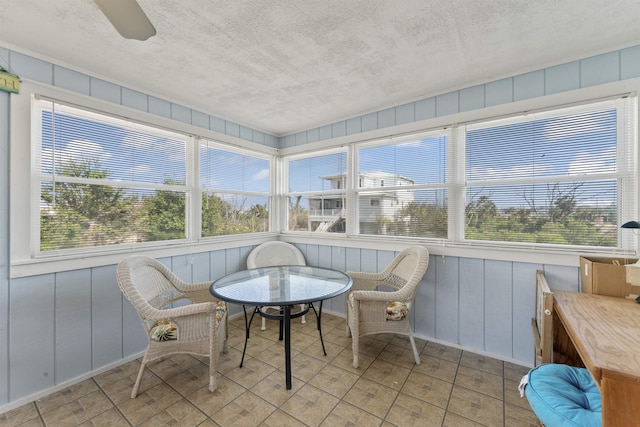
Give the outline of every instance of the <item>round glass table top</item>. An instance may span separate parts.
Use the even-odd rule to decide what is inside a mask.
[[[211,294],[222,300],[247,305],[275,306],[301,304],[328,299],[346,292],[352,286],[352,279],[346,274],[339,271],[317,267],[303,266],[277,266],[244,270],[233,273],[214,281],[210,288]]]

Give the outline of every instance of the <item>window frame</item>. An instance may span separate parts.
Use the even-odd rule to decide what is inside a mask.
[[[634,248],[633,239],[629,239],[619,226],[631,218],[637,217],[638,196],[636,191],[638,174],[634,148],[637,144],[630,129],[638,126],[636,109],[637,97],[627,95],[600,99],[594,99],[574,105],[563,105],[496,118],[490,118],[460,125],[461,137],[457,148],[461,166],[464,186],[460,187],[463,193],[458,196],[463,200],[462,207],[467,205],[466,194],[468,189],[479,188],[484,186],[495,187],[523,184],[549,184],[558,182],[573,183],[615,179],[617,192],[617,237],[618,245],[614,247],[541,243],[513,242],[508,241],[467,239],[465,225],[465,208],[459,209],[457,213],[458,235],[461,243],[473,246],[485,246],[502,245],[514,247],[532,247],[540,249],[546,248],[561,250],[590,252],[597,251],[629,251]],[[467,180],[466,173],[466,136],[469,131],[494,128],[507,125],[520,124],[603,110],[607,108],[616,108],[616,172],[587,173],[579,175],[563,175],[490,179]],[[621,201],[631,199],[631,203]]]
[[[113,265],[129,252],[115,251],[111,253],[89,254],[82,257],[53,257],[45,259],[31,259],[21,246],[30,239],[29,219],[22,213],[30,209],[23,194],[30,191],[30,94],[37,93],[89,108],[94,108],[173,130],[196,134],[218,141],[230,147],[237,147],[272,156],[274,168],[273,180],[276,197],[269,215],[276,220],[276,224],[269,233],[258,236],[229,236],[210,241],[150,248],[143,253],[154,257],[181,256],[193,259],[194,253],[248,246],[276,238],[298,244],[331,245],[376,250],[382,245],[388,250],[401,250],[409,243],[423,244],[428,247],[432,255],[570,266],[578,266],[577,256],[587,254],[594,256],[636,256],[638,237],[634,232],[624,231],[621,238],[629,241],[630,250],[559,250],[555,248],[517,247],[486,244],[472,245],[460,241],[453,209],[449,211],[449,234],[454,240],[430,241],[420,239],[380,238],[353,234],[325,236],[315,235],[313,240],[309,240],[310,234],[288,232],[281,221],[288,208],[283,201],[283,193],[286,186],[283,179],[284,159],[290,156],[342,147],[352,151],[355,144],[436,129],[451,129],[453,136],[449,153],[454,152],[461,137],[459,124],[469,123],[593,102],[611,97],[630,96],[634,98],[632,138],[634,143],[634,180],[638,178],[638,122],[637,94],[640,90],[640,77],[626,80],[581,88],[574,90],[530,98],[514,97],[501,103],[484,104],[476,108],[441,113],[437,110],[428,116],[414,122],[349,134],[293,146],[272,147],[251,142],[168,117],[168,113],[152,113],[26,79],[21,82],[21,94],[9,97],[10,189],[10,203],[9,210],[11,229],[9,241],[11,277],[23,277],[81,268]],[[456,176],[450,185],[450,203],[458,203],[453,194],[461,194],[462,177]],[[449,171],[455,175],[465,168],[455,163],[461,161],[459,157],[449,159]],[[635,200],[631,212],[639,212],[639,201]],[[621,220],[636,219],[636,213],[631,213]],[[348,189],[346,203],[353,205],[348,199],[354,195]]]
[[[436,252],[459,253],[465,256],[498,259],[521,259],[529,263],[531,259],[526,253],[537,253],[536,257],[546,259],[546,254],[550,254],[550,263],[565,256],[569,259],[577,254],[635,254],[637,238],[635,234],[618,231],[618,247],[599,247],[511,242],[475,241],[465,239],[464,228],[465,196],[467,185],[465,178],[465,129],[467,125],[500,120],[510,120],[514,117],[535,113],[557,115],[558,111],[574,107],[579,108],[612,99],[629,97],[631,101],[628,116],[630,120],[629,130],[631,141],[630,166],[632,170],[626,175],[626,179],[636,183],[638,179],[638,169],[637,128],[639,123],[636,92],[630,92],[626,86],[622,93],[611,95],[611,88],[590,88],[579,91],[579,96],[568,101],[564,95],[552,96],[468,112],[427,120],[431,126],[420,123],[380,130],[375,138],[363,139],[358,134],[345,141],[343,137],[333,146],[348,147],[348,152],[347,212],[349,224],[343,244],[350,240],[361,247],[375,247],[382,242],[389,244],[418,242],[433,248]],[[367,235],[359,235],[356,193],[361,190],[354,188],[353,183],[359,183],[357,168],[357,148],[369,144],[392,143],[400,138],[410,138],[432,132],[451,132],[448,141],[447,182],[440,187],[448,189],[448,230],[446,238],[437,238]],[[632,190],[633,200],[623,206],[619,205],[619,225],[627,220],[637,218],[639,198]],[[323,144],[314,144],[314,150],[308,149],[302,155],[312,155],[323,149],[328,151],[332,146],[330,140]],[[301,155],[295,148],[283,150],[283,159]],[[282,228],[282,234],[302,234]],[[319,233],[314,238],[327,238]],[[406,133],[400,130],[410,128]],[[392,135],[388,134],[393,131],[397,131]]]
[[[382,191],[405,191],[409,189],[414,191],[427,190],[444,190],[451,194],[453,172],[450,160],[454,136],[451,129],[441,128],[426,131],[394,136],[393,137],[361,142],[353,145],[352,155],[353,161],[349,163],[354,168],[352,173],[356,178],[352,182],[358,182],[358,187],[352,189],[356,203],[352,213],[356,219],[352,221],[354,225],[353,234],[363,238],[398,239],[404,239],[421,240],[431,242],[440,242],[448,240],[449,232],[445,238],[437,237],[409,236],[366,234],[360,232],[360,194],[370,194]],[[361,174],[366,174],[371,172],[361,172],[359,168],[359,154],[362,149],[408,143],[418,140],[445,137],[448,153],[443,160],[446,165],[446,176],[443,183],[416,183],[408,185],[401,185],[385,186],[385,180],[380,178],[379,185],[362,187]],[[451,224],[451,209],[448,203],[448,224]]]
[[[252,156],[263,158],[269,161],[270,177],[269,197],[273,199],[275,184],[273,173],[277,148],[263,146],[186,123],[80,94],[26,80],[21,84],[21,94],[10,98],[10,161],[11,169],[9,175],[10,189],[10,213],[11,235],[9,240],[11,277],[18,277],[57,271],[69,270],[90,265],[101,265],[117,263],[125,253],[140,252],[157,257],[179,254],[193,254],[196,247],[202,246],[210,249],[232,247],[246,241],[267,240],[276,235],[270,213],[270,228],[268,232],[223,235],[200,238],[194,227],[201,224],[192,220],[199,215],[199,204],[194,215],[194,200],[199,200],[199,172],[193,165],[199,165],[198,137],[214,142],[222,150],[248,153]],[[34,120],[34,101],[38,96],[75,108],[117,118],[121,118],[173,133],[183,134],[187,138],[186,161],[186,199],[185,232],[186,239],[91,247],[38,253],[40,215],[33,206],[31,194],[40,192],[40,180],[34,175],[39,175],[37,152],[33,144],[40,146],[40,128]]]
[[[197,232],[189,214],[191,206],[187,203],[192,197],[194,186],[191,169],[199,163],[191,161],[195,144],[194,137],[183,132],[176,132],[139,122],[115,116],[106,112],[92,110],[55,99],[34,94],[32,101],[32,123],[34,131],[32,135],[31,146],[33,159],[32,168],[31,214],[32,218],[32,228],[31,257],[36,258],[64,255],[81,255],[87,253],[102,252],[124,247],[153,246],[161,244],[180,244],[193,240]],[[114,188],[159,191],[168,191],[183,194],[185,202],[185,225],[183,238],[99,246],[76,247],[63,249],[42,251],[41,246],[41,212],[35,208],[36,203],[41,200],[41,190],[43,184],[57,182],[104,186]],[[184,184],[170,184],[109,178],[110,179],[93,179],[78,177],[69,177],[53,173],[49,176],[43,173],[41,168],[42,152],[42,115],[44,111],[55,111],[57,107],[62,113],[101,123],[106,123],[119,127],[124,123],[123,130],[139,127],[150,128],[154,136],[160,136],[164,134],[167,138],[175,139],[184,144]],[[46,108],[45,104],[53,104],[53,109]]]
[[[194,211],[191,216],[194,227],[194,238],[203,241],[229,236],[248,235],[255,235],[265,232],[230,234],[222,235],[202,236],[202,226],[201,222],[202,214],[202,198],[204,193],[219,194],[226,194],[265,197],[267,198],[267,205],[269,214],[268,229],[266,232],[272,232],[277,226],[271,211],[276,209],[274,205],[275,196],[275,162],[273,156],[262,155],[250,149],[229,146],[209,138],[199,136],[195,138],[194,151],[195,164],[201,166],[194,171],[193,188],[194,201],[191,205]],[[200,152],[203,145],[216,149],[239,155],[252,157],[268,161],[269,177],[269,192],[243,190],[241,189],[232,189],[214,188],[206,189],[200,180],[202,164],[200,160]]]
[[[296,154],[288,156],[282,156],[281,167],[281,189],[279,198],[281,207],[280,228],[282,233],[304,234],[317,236],[324,233],[317,233],[316,231],[304,230],[289,230],[289,223],[290,216],[289,203],[289,197],[296,196],[310,198],[308,197],[337,196],[344,195],[343,199],[345,203],[341,203],[341,210],[345,210],[345,218],[347,226],[345,232],[335,232],[325,233],[333,237],[344,236],[349,233],[350,223],[349,196],[352,185],[349,173],[349,149],[346,147],[335,147],[328,149],[311,151],[300,154]],[[339,188],[323,190],[295,191],[289,191],[290,167],[290,162],[293,161],[325,156],[346,153],[345,172],[347,175],[344,180],[339,181],[345,184]],[[347,208],[343,207],[346,202]]]

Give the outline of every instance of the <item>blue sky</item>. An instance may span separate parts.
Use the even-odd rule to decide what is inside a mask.
[[[510,187],[493,187],[488,184],[491,180],[500,179],[592,174],[596,172],[616,172],[616,110],[611,108],[598,111],[472,130],[467,133],[466,171],[468,181],[485,181],[483,187],[470,189],[468,195],[489,195],[501,207],[514,206],[527,207],[523,196],[528,193],[538,203],[545,203],[545,185],[533,187],[521,184]],[[77,110],[83,117],[76,117],[58,112],[55,126],[57,159],[96,159],[110,174],[111,179],[160,184],[168,179],[184,182],[186,172],[183,136],[133,123],[127,130],[116,122],[97,121],[98,115]],[[447,174],[447,137],[443,135],[388,145],[364,147],[359,150],[359,171],[372,173],[380,171],[401,175],[419,184],[445,183]],[[264,192],[269,192],[269,160],[205,146],[201,151],[201,182],[207,188]],[[328,189],[328,183],[320,177],[342,174],[347,170],[347,156],[344,152],[290,161],[289,190],[295,192]],[[615,181],[587,183],[580,193],[581,204],[597,203],[602,206],[616,203]],[[52,149],[50,136],[52,131],[51,113],[45,110],[43,114],[43,170],[47,170],[46,161],[51,161]]]
[[[178,134],[173,135],[140,125],[126,129],[119,125],[57,113],[55,125],[51,121],[52,113],[43,111],[43,142],[42,149],[43,171],[50,170],[53,150],[51,135],[55,127],[55,149],[57,161],[74,160],[98,160],[102,168],[109,171],[109,178],[124,181],[161,184],[168,179],[184,182],[186,174],[184,137]],[[201,150],[201,183],[209,188],[269,192],[269,161],[264,159],[204,146]]]

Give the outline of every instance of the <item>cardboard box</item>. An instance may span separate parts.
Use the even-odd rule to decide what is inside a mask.
[[[626,282],[629,284],[640,288],[640,264],[636,264],[626,265]]]
[[[640,294],[640,286],[633,286],[627,282],[627,273],[626,264],[634,264],[639,259],[635,258],[614,257],[610,258],[598,257],[580,257],[581,283],[582,292],[592,294],[611,296],[623,298],[630,294]]]

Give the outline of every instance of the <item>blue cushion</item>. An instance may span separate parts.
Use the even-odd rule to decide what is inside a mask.
[[[529,371],[528,376],[528,383],[525,388],[525,394],[533,411],[542,423],[549,427],[594,427],[602,425],[601,404],[601,398],[600,393],[595,383],[586,369],[573,367],[561,364],[543,364]]]

